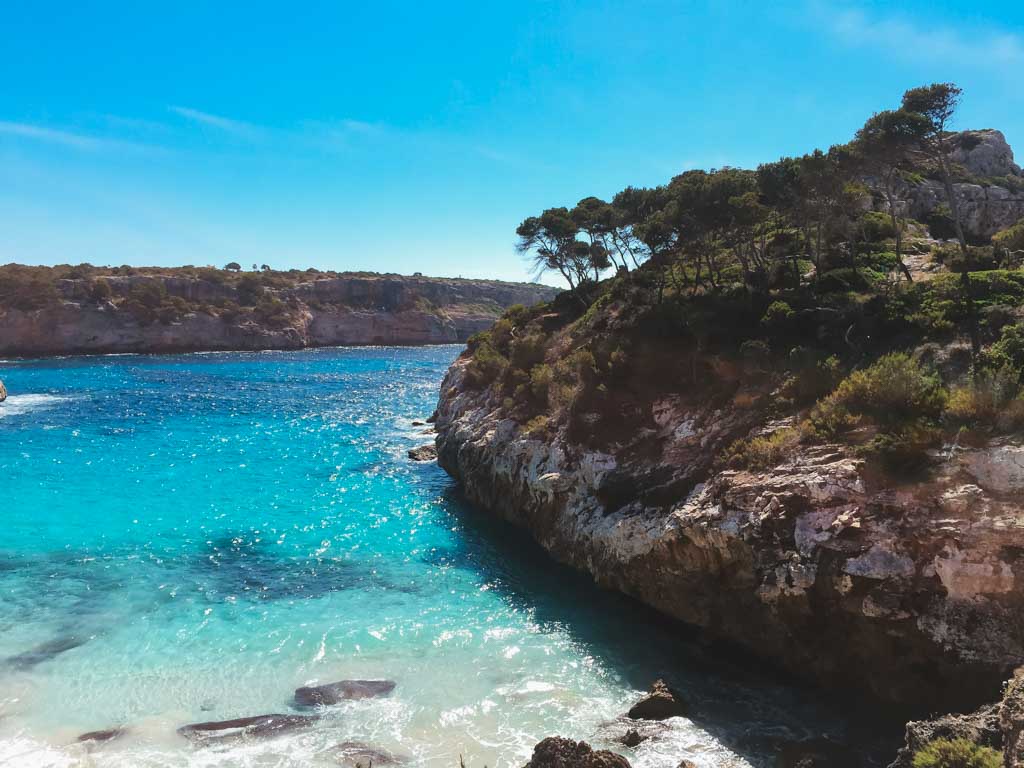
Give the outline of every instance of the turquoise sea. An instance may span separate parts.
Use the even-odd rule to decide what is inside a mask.
[[[662,737],[625,752],[635,766],[674,768],[685,757],[702,768],[771,765],[775,742],[823,735],[862,741],[861,726],[838,710],[824,692],[788,687],[626,600],[593,587],[585,578],[549,562],[523,534],[490,520],[460,499],[457,487],[436,464],[413,464],[406,450],[433,439],[411,424],[430,415],[444,371],[460,348],[432,347],[82,358],[0,362],[10,395],[0,415],[0,766],[337,766],[335,744],[358,739],[406,757],[410,765],[455,767],[461,754],[469,768],[523,765],[538,739],[555,733],[599,742],[652,678],[664,675],[685,692],[694,713]],[[398,683],[391,696],[333,706],[314,727],[273,738],[197,748],[175,733],[185,723],[289,711],[295,687],[349,678],[388,678]],[[75,743],[79,733],[125,725],[125,736],[101,745]]]

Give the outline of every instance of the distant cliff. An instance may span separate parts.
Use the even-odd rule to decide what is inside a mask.
[[[48,268],[8,265],[0,268],[0,354],[33,356],[79,353],[284,349],[334,345],[421,344],[464,342],[473,334],[489,327],[505,308],[517,304],[530,305],[552,298],[556,290],[543,285],[414,276],[304,272],[235,272],[203,268],[106,270],[89,266]]]

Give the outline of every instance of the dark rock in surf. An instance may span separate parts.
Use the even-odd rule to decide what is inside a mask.
[[[100,743],[110,741],[120,737],[125,733],[126,729],[120,726],[108,729],[93,731],[81,734],[76,740],[78,742],[93,742]]]
[[[523,768],[632,768],[626,757],[606,750],[595,751],[586,743],[559,737],[548,737],[537,744],[530,760]]]
[[[294,700],[297,707],[311,707],[321,705],[331,706],[346,700],[353,700],[385,696],[391,693],[397,684],[393,681],[387,680],[344,680],[336,682],[317,686],[306,686],[296,689]]]
[[[186,725],[177,729],[178,733],[191,741],[200,742],[227,740],[235,738],[270,738],[304,728],[309,727],[320,718],[315,715],[276,714],[267,714],[221,721],[212,721]]]
[[[416,427],[425,426],[427,422],[420,420],[415,420],[411,422],[412,426]]]
[[[409,450],[408,453],[409,458],[415,461],[419,462],[434,461],[437,457],[437,451],[434,444],[426,444]]]
[[[659,679],[653,683],[648,694],[634,705],[627,714],[630,719],[662,720],[677,716],[686,716],[687,708],[677,693],[670,688],[664,681]]]
[[[395,755],[381,748],[357,741],[347,741],[339,744],[333,749],[335,763],[350,768],[377,766],[401,765],[409,761],[407,757]]]
[[[620,742],[625,746],[632,748],[636,747],[645,740],[636,729],[629,730],[621,737]]]

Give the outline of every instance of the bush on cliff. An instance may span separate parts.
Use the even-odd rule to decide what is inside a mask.
[[[939,739],[930,743],[915,754],[912,761],[913,768],[1002,768],[1003,760],[999,752],[989,747],[980,746],[966,739],[949,740]]]
[[[895,430],[921,420],[935,420],[941,415],[947,396],[938,375],[925,369],[919,362],[906,353],[899,352],[885,355],[868,368],[856,371],[842,381],[835,391],[816,406],[810,417],[812,424],[824,434],[834,436],[865,418],[887,430]]]

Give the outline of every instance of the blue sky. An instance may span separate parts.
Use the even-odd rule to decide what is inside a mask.
[[[549,205],[570,205],[585,195],[609,196],[628,184],[653,185],[691,167],[745,166],[846,140],[871,112],[895,105],[905,87],[953,79],[966,90],[959,127],[999,127],[1024,157],[1024,2],[989,2],[695,2],[323,3],[237,2],[115,3],[38,1],[6,4],[0,22],[0,263],[190,264],[267,263],[277,268],[314,267],[527,279],[527,268],[513,249],[518,221]]]

